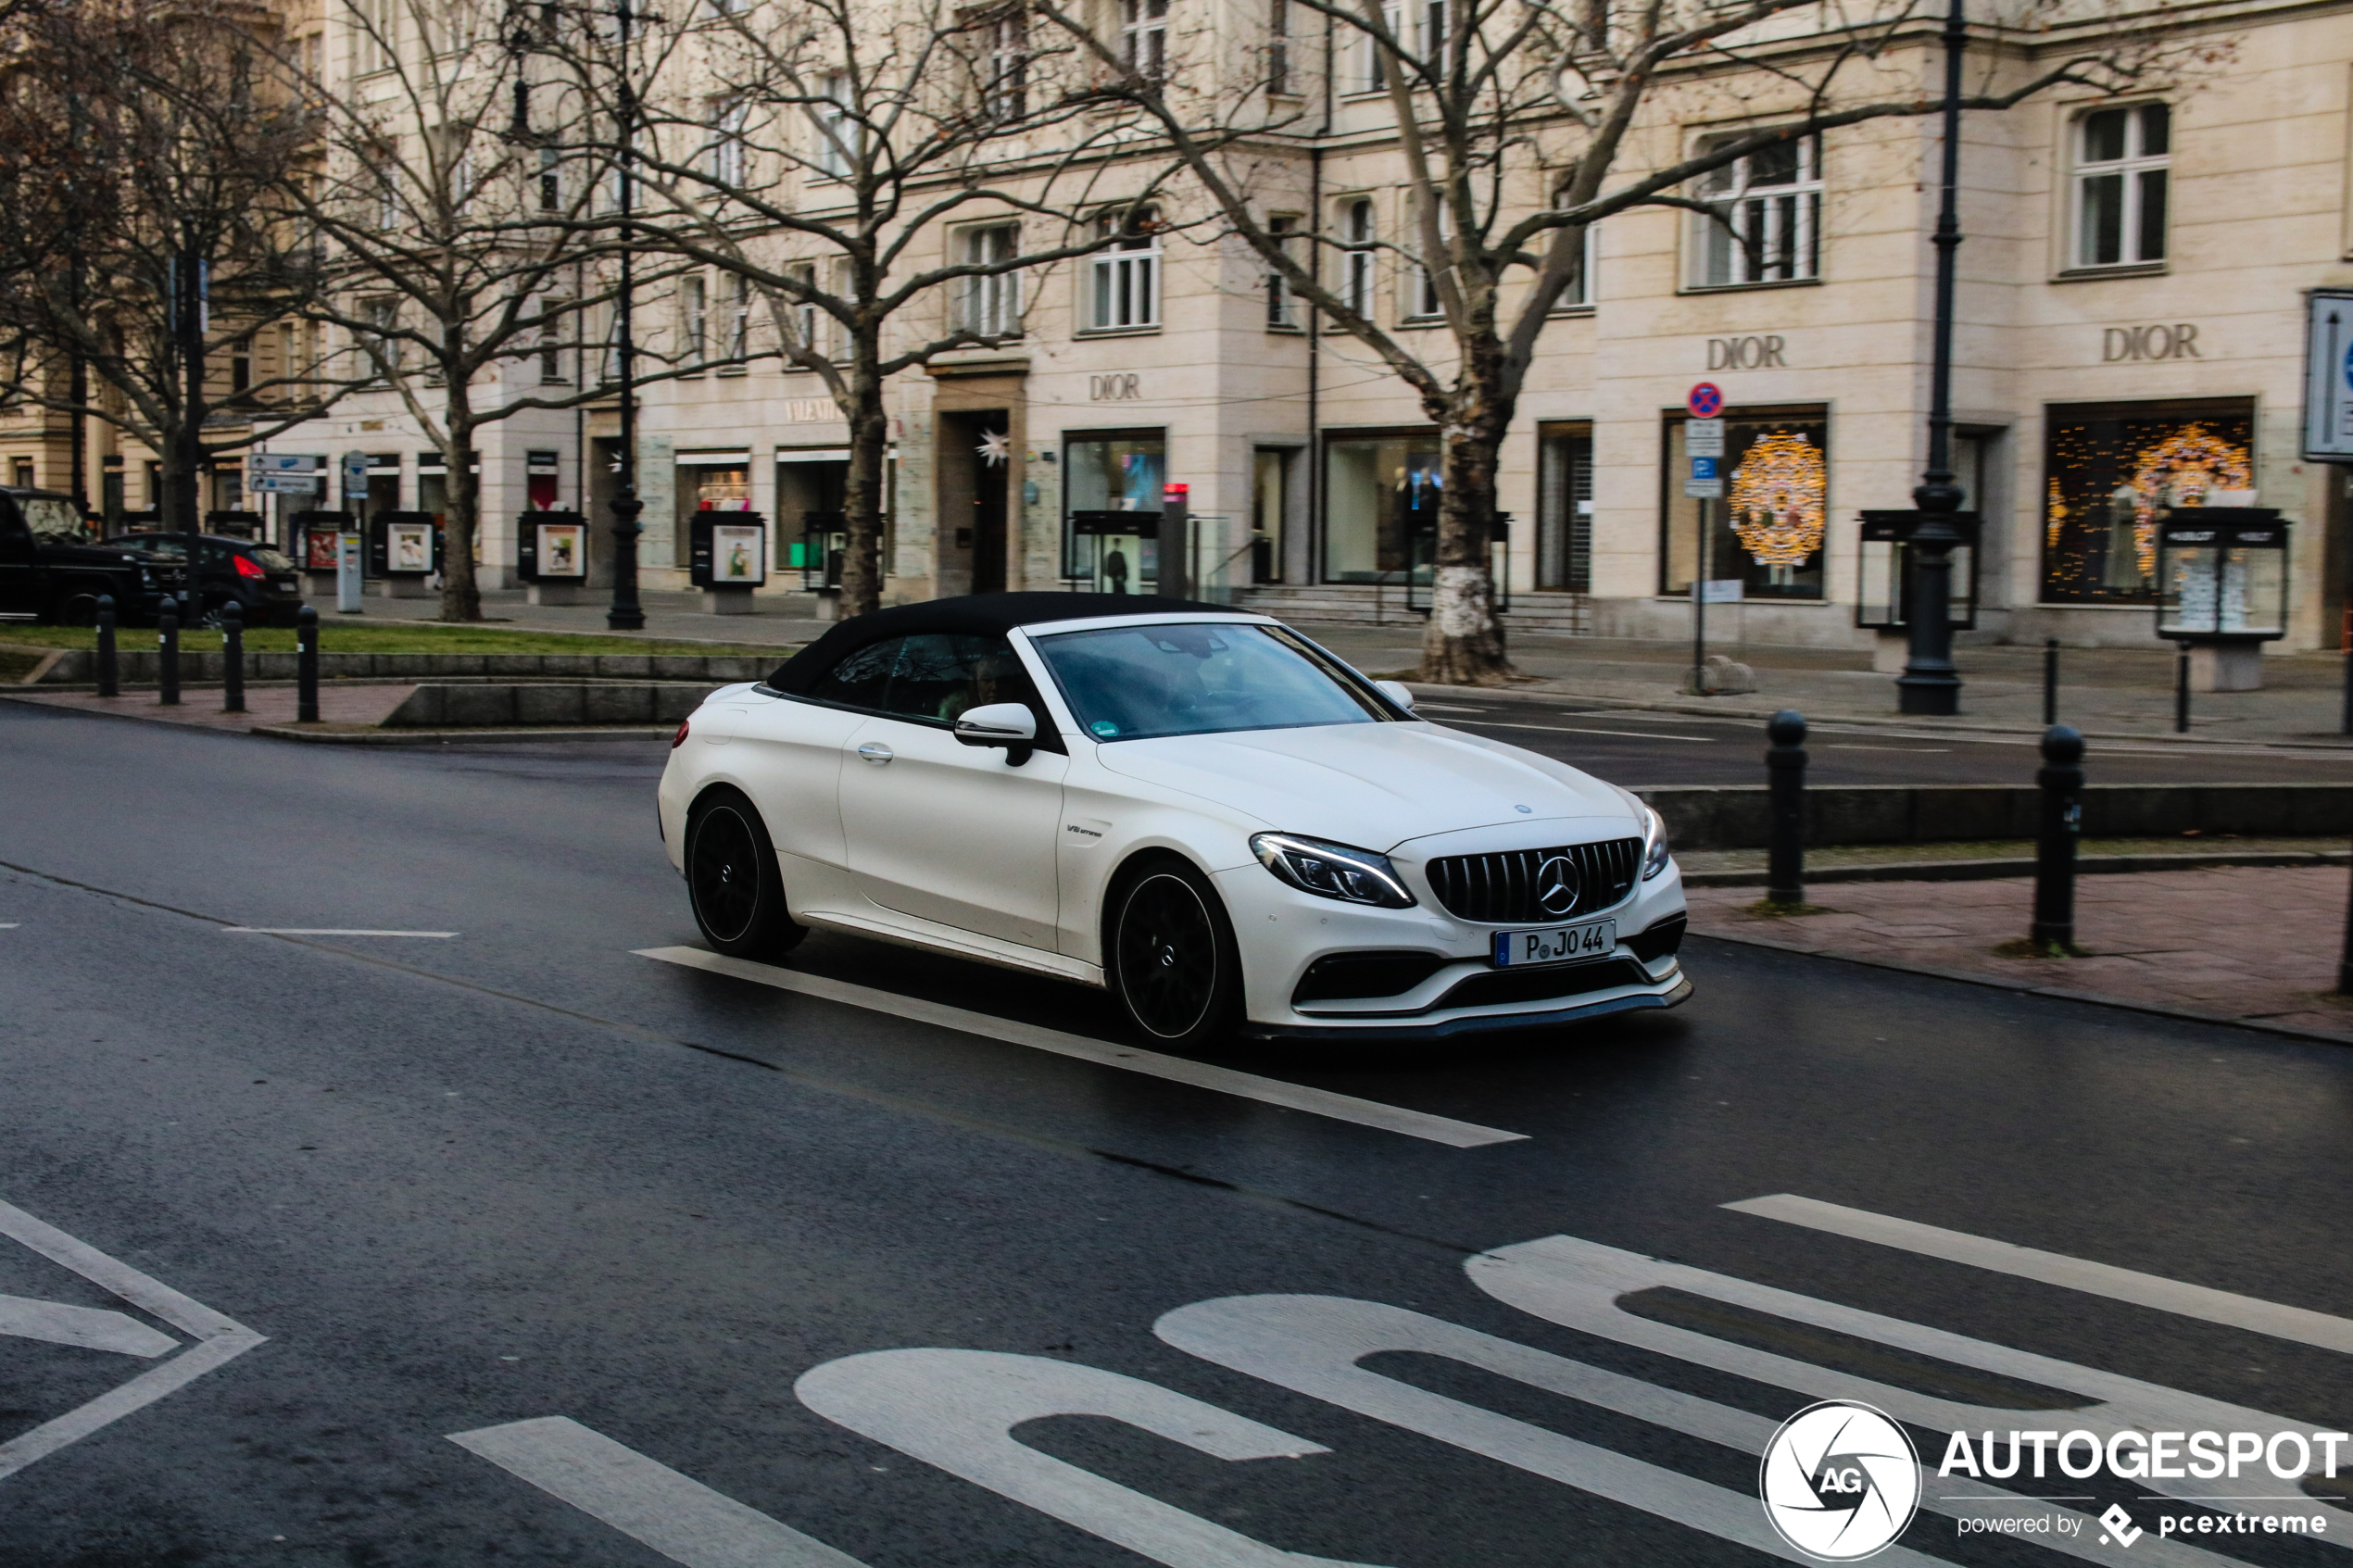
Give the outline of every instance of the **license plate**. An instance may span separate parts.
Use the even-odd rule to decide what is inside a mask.
[[[1492,963],[1496,968],[1554,964],[1605,958],[1614,950],[1617,942],[1615,920],[1605,919],[1558,927],[1496,933],[1492,939]]]

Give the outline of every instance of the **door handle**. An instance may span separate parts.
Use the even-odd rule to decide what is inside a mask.
[[[867,742],[857,747],[858,756],[872,763],[886,764],[892,760],[895,754],[889,746],[880,742]]]

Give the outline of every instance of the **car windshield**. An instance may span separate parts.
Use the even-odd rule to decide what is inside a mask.
[[[1032,636],[1035,645],[1062,687],[1084,731],[1101,741],[1250,730],[1391,721],[1395,717],[1376,695],[1328,658],[1282,629],[1244,623],[1136,624]]]
[[[89,536],[70,500],[57,497],[29,496],[19,500],[31,531],[43,539],[61,543],[85,543]]]

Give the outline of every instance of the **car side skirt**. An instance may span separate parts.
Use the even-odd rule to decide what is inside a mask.
[[[793,917],[803,924],[892,942],[899,945],[1100,987],[1106,985],[1103,970],[1098,965],[912,919],[904,925],[839,909],[795,909]]]

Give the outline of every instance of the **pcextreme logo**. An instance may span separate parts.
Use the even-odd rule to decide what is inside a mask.
[[[1920,1498],[1921,1471],[1918,1453],[1907,1434],[1885,1413],[1860,1401],[1831,1400],[1808,1406],[1782,1424],[1767,1445],[1760,1466],[1759,1490],[1768,1521],[1783,1539],[1805,1555],[1827,1562],[1853,1562],[1873,1556],[1896,1539],[1912,1521]]]

